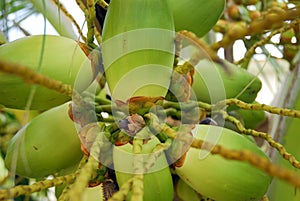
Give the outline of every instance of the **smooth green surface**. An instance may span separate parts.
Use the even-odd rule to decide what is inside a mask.
[[[212,155],[207,151],[191,148],[188,152],[183,166],[175,169],[180,178],[184,181],[199,193],[216,201],[257,201],[265,194],[271,181],[271,177],[248,163],[230,160],[227,160],[218,155]],[[203,125],[197,125],[193,132],[196,136],[196,138],[209,141],[223,146],[230,149],[241,150],[248,150],[263,157],[266,157],[265,153],[260,150],[255,144],[243,136],[231,130],[222,127]]]
[[[174,18],[175,30],[177,31],[186,30],[194,32],[198,37],[204,36],[216,23],[220,17],[224,10],[226,1],[224,0],[171,0],[171,6]]]
[[[195,67],[194,82],[192,88],[198,100],[209,103],[215,103],[221,100],[231,98],[237,98],[242,101],[250,103],[254,101],[256,97],[262,86],[262,84],[260,80],[252,74],[241,68],[235,65],[224,60],[226,67],[226,71],[221,65],[205,59],[198,63]]]
[[[85,70],[81,70],[82,75],[81,86],[76,88],[77,90],[86,88],[91,81],[91,66],[86,62],[87,58],[77,43],[77,42],[71,39],[59,36],[49,35],[37,35],[35,36],[25,37],[5,44],[0,46],[0,60],[15,63],[21,64],[33,70],[51,78],[60,81],[65,84],[73,85],[79,71],[83,64],[85,64]],[[28,101],[29,94],[33,88],[29,83],[25,83],[22,79],[16,76],[0,72],[0,103],[10,108],[19,109],[24,109]],[[71,99],[70,97],[58,93],[42,86],[37,86],[30,109],[37,110],[44,110],[61,104]]]
[[[80,143],[74,123],[71,120],[68,115],[68,102],[62,105],[51,109],[35,117],[14,136],[10,142],[5,160],[6,167],[13,171],[15,170],[17,175],[33,178],[41,178],[60,171],[76,164],[77,164],[82,157],[82,153],[80,147]]]
[[[173,66],[174,54],[174,38],[175,34],[172,13],[170,9],[168,0],[146,0],[142,1],[124,0],[112,0],[108,9],[105,20],[103,30],[103,42],[102,47],[103,61],[106,72],[106,76],[108,85],[113,98],[125,101],[131,97],[136,96],[165,96],[168,90]]]
[[[199,201],[201,198],[201,196],[192,188],[188,185],[181,179],[179,179],[177,183],[175,188],[176,192],[176,196],[182,201]]]
[[[172,201],[174,192],[173,188],[173,184],[170,170],[165,157],[164,152],[157,160],[154,166],[150,169],[149,173],[144,174],[144,193],[143,200],[146,201],[160,200],[165,201]],[[114,147],[113,156],[114,161],[114,165],[116,172],[117,181],[120,188],[128,179],[133,178],[133,174],[128,173],[133,171],[133,168],[128,168],[128,167],[133,167],[134,156],[132,153],[132,144],[126,144],[126,145]],[[147,144],[143,145],[142,154],[146,154],[142,161],[146,162],[147,158],[154,148],[159,142],[157,138],[153,138],[155,139],[150,140]],[[131,195],[126,199],[130,200]],[[129,154],[132,157],[128,157]]]

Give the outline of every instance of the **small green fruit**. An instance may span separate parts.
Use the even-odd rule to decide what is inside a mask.
[[[195,67],[194,82],[192,88],[198,100],[209,103],[215,103],[222,100],[230,98],[237,98],[245,102],[253,102],[255,99],[262,86],[261,81],[257,77],[245,70],[229,62],[224,60],[224,64],[226,65],[226,69],[219,64],[213,62],[206,59],[202,59]]]
[[[111,0],[105,19],[103,30],[103,42],[102,46],[103,60],[108,85],[113,99],[117,100],[126,101],[132,97],[138,96],[157,97],[166,95],[171,79],[174,57],[175,46],[174,41],[175,35],[173,19],[171,10],[169,6],[169,0],[145,0],[141,1],[123,0]]]
[[[17,175],[33,178],[41,178],[60,171],[76,164],[77,164],[82,157],[82,153],[80,147],[80,143],[74,123],[68,116],[68,103],[67,103],[51,109],[37,116],[22,128],[11,140],[7,152],[5,160],[6,167],[10,170],[15,170]]]
[[[85,78],[80,80],[80,86],[76,86],[76,91],[84,90],[91,82],[93,78],[90,63],[86,56],[79,46],[77,42],[71,39],[59,36],[49,35],[36,35],[19,39],[0,46],[0,60],[8,62],[20,64],[51,78],[60,81],[65,84],[73,85],[78,74],[80,71],[80,77]],[[32,89],[32,85],[30,85],[17,76],[0,72],[0,103],[7,107],[17,109],[25,109]],[[70,100],[72,98],[41,86],[37,86],[34,93],[30,109],[35,110],[45,110],[57,106]]]
[[[202,195],[217,201],[257,201],[265,194],[272,179],[268,174],[247,163],[238,161],[227,160],[218,155],[212,155],[208,152],[200,149],[191,148],[187,153],[186,159],[182,167],[176,168],[176,172],[182,180]],[[243,136],[231,130],[217,126],[201,125],[197,125],[193,132],[197,139],[206,140],[210,139],[211,141],[230,149],[239,150],[248,150],[263,157],[267,157],[265,153],[251,141]]]
[[[226,1],[224,0],[184,0],[186,1],[178,0],[171,0],[171,6],[173,14],[175,27],[176,31],[186,30],[194,32],[198,37],[202,37],[214,26],[220,17],[224,10]]]
[[[172,201],[174,192],[172,179],[170,171],[164,152],[157,160],[154,166],[150,168],[148,172],[144,174],[144,191],[143,200],[146,201],[159,200],[168,201]],[[117,181],[120,187],[128,180],[133,177],[133,164],[134,156],[132,153],[132,144],[127,144],[122,146],[115,146],[113,153],[114,166],[116,173]],[[147,156],[151,153],[154,148],[159,142],[158,138],[154,138],[142,147],[143,150],[141,155],[146,155],[143,158],[146,163]],[[126,199],[130,200],[131,195]]]

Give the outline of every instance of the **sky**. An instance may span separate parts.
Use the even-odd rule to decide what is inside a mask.
[[[37,15],[32,15],[25,20],[21,22],[21,26],[26,30],[33,35],[42,34],[44,33],[45,27],[44,19],[43,15],[39,14],[35,14]],[[75,19],[79,25],[84,27],[84,31],[86,30],[86,26],[84,26],[84,15],[83,13],[76,3],[75,0],[60,0],[61,3],[66,7],[68,11]],[[10,31],[9,36],[9,41],[11,41],[19,38],[24,37],[24,35],[20,29],[16,28]],[[49,34],[53,34],[57,35],[56,31],[51,24],[47,21],[46,24],[46,33]]]

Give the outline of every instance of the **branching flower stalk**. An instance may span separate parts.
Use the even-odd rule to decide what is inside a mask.
[[[228,23],[223,24],[226,27],[221,27],[215,28],[215,30],[219,29],[220,30],[224,30],[224,35],[223,39],[211,45],[211,48],[216,51],[222,47],[225,48],[234,43],[237,39],[241,39],[248,35],[253,35],[263,33],[268,30],[275,28],[281,27],[284,22],[288,20],[293,20],[299,18],[300,14],[300,6],[296,6],[295,8],[285,10],[285,9],[278,7],[274,7],[270,9],[261,17],[251,21],[249,25],[245,23],[236,22]],[[222,23],[219,23],[215,26],[223,26]]]
[[[98,44],[101,44],[102,40],[101,34],[100,33],[96,27],[95,25],[94,30],[94,35],[96,40]]]
[[[202,141],[204,140],[195,139],[191,145],[191,147],[197,148],[200,149],[204,149],[208,151],[210,151],[210,153],[214,155],[216,154],[220,155],[226,159],[230,160],[234,160],[247,162],[256,167],[264,171],[270,175],[284,180],[288,182],[296,187],[300,189],[300,176],[293,171],[288,170],[281,167],[272,163],[272,162],[265,158],[257,155],[247,150],[236,150],[228,149],[223,146],[218,145],[214,145],[208,142]]]
[[[292,164],[295,168],[300,168],[300,162],[291,154],[287,152],[283,145],[277,142],[268,134],[263,132],[259,132],[251,129],[247,129],[242,125],[240,121],[233,117],[229,115],[223,110],[219,110],[225,119],[230,121],[235,124],[239,131],[244,134],[249,135],[256,137],[259,137],[265,140],[273,147],[277,149],[282,156]],[[227,105],[235,105],[243,109],[252,110],[263,110],[275,114],[286,116],[292,116],[290,117],[300,118],[300,111],[296,110],[287,109],[274,107],[263,104],[249,104],[244,102],[237,99],[227,99],[225,101]],[[171,130],[173,129],[165,125],[161,127],[171,138],[175,138],[176,132]],[[218,103],[214,106],[205,103],[199,102],[199,105],[207,111],[209,112],[214,107],[218,107]],[[179,105],[176,103],[167,102],[165,108],[171,106],[179,109]],[[162,125],[156,125],[158,127]],[[225,104],[220,104],[223,105]]]
[[[45,189],[56,186],[64,184],[68,184],[73,183],[76,177],[76,174],[71,174],[69,175],[57,177],[53,179],[47,180],[43,180],[30,185],[19,185],[9,189],[1,189],[0,192],[0,200],[7,200],[11,198],[17,197],[21,195],[29,195],[35,192],[38,192]]]
[[[201,54],[197,55],[197,59],[199,60],[203,58],[203,56],[209,56],[209,58],[218,63],[221,61],[217,54],[215,50],[211,49],[211,47],[207,45],[204,41],[199,38],[193,33],[189,31],[184,30],[179,32],[178,31],[177,38],[184,37],[182,36],[186,37],[191,40],[200,47],[202,48],[207,55],[205,55]]]
[[[107,201],[121,201],[126,200],[126,198],[132,188],[132,186],[134,178],[130,178],[132,179],[127,180],[121,187],[118,192],[114,193],[113,196]]]
[[[101,6],[107,9],[108,5],[105,1],[101,0],[99,1],[91,0],[87,0],[86,4],[86,6],[82,0],[76,0],[77,5],[78,5],[85,15],[85,18],[87,23],[88,33],[87,31],[86,43],[91,47],[95,48],[98,46],[93,43],[94,39],[95,36],[96,38],[98,43],[100,44],[101,40],[101,35],[97,30],[95,24],[96,17],[95,4],[97,3]]]
[[[62,11],[72,22],[76,28],[78,32],[78,33],[83,40],[86,41],[86,37],[83,34],[81,28],[78,24],[76,20],[74,18],[67,10],[63,4],[61,4],[59,0],[52,0],[58,7],[60,11]]]
[[[225,119],[235,124],[239,131],[244,134],[253,136],[261,138],[265,140],[269,143],[271,147],[273,147],[278,150],[281,156],[288,161],[292,165],[296,168],[300,169],[300,162],[291,154],[287,152],[283,145],[282,145],[278,142],[277,142],[268,134],[263,132],[259,132],[251,129],[247,129],[242,125],[240,121],[235,118],[236,117],[231,116],[224,112],[223,114],[225,117]]]
[[[292,22],[281,27],[280,28],[273,31],[266,37],[252,45],[251,48],[249,48],[245,54],[244,58],[237,62],[238,64],[242,64],[242,66],[244,66],[251,60],[251,56],[255,53],[255,50],[256,48],[265,44],[269,41],[270,41],[273,36],[277,34],[282,33],[292,28],[296,25],[299,25],[300,23],[300,19],[298,18],[292,21]]]
[[[228,99],[224,102],[226,102],[226,105],[235,105],[239,107],[240,108],[248,110],[262,110],[270,113],[275,114],[286,116],[288,116],[296,118],[300,118],[300,111],[298,110],[288,109],[275,107],[263,104],[258,104],[260,103],[254,104],[249,104],[237,99]]]
[[[38,11],[43,14],[61,36],[64,36],[75,40],[78,38],[72,27],[73,22],[71,18],[63,12],[60,13],[60,11],[58,8],[57,4],[51,0],[30,0],[31,2]]]
[[[134,173],[132,187],[132,193],[131,200],[134,201],[143,201],[144,187],[143,180],[144,182],[144,176],[143,172],[144,168],[143,167],[144,165],[143,156],[141,156],[142,151],[143,139],[137,138],[136,136],[133,141],[133,145],[134,163],[133,161]]]
[[[16,75],[22,78],[26,83],[31,84],[36,84],[40,85],[57,92],[72,97],[72,95],[73,91],[71,86],[63,83],[54,79],[48,77],[40,73],[38,73],[23,65],[2,61],[0,61],[0,71],[7,73]]]
[[[103,9],[107,10],[109,5],[105,0],[98,0],[95,2],[103,8]]]
[[[75,0],[78,6],[83,12],[84,14],[88,11],[86,11],[87,9],[83,1],[81,0]]]
[[[80,201],[83,190],[88,186],[89,181],[91,178],[93,173],[98,167],[98,161],[92,156],[90,156],[87,163],[85,165],[81,170],[76,178],[75,182],[74,183],[71,187],[68,193],[69,200],[76,201]]]
[[[86,164],[80,169],[79,174],[76,178],[76,179],[74,183],[70,188],[70,189],[67,193],[67,197],[69,197],[69,200],[76,201],[80,201],[82,196],[81,197],[83,190],[87,187],[90,180],[91,178],[92,180],[93,173],[97,170],[99,163],[97,159],[93,157],[95,156],[94,155],[90,155]],[[100,148],[96,145],[98,145],[97,140],[93,145],[91,149],[95,153],[101,154],[100,153]]]
[[[87,11],[86,16],[88,29],[87,36],[87,40],[88,45],[92,45],[93,43],[94,38],[95,22],[96,13],[95,8],[95,4],[94,0],[87,0]]]
[[[279,151],[280,155],[290,163],[296,168],[300,169],[300,161],[299,161],[291,154],[287,152],[283,145],[282,145],[278,142],[277,142],[268,134],[263,132],[259,132],[251,129],[247,129],[243,126],[241,122],[232,116],[228,115],[225,111],[219,111],[223,116],[226,120],[228,120],[234,124],[238,129],[241,133],[252,136],[261,138],[267,141],[271,147],[273,147]],[[228,99],[225,101],[227,105],[235,105],[243,109],[252,110],[261,110],[280,115],[284,116],[288,116],[296,118],[300,118],[300,111],[296,110],[281,108],[274,107],[263,104],[249,104],[244,102],[237,99]]]
[[[69,183],[63,190],[61,194],[58,199],[58,201],[66,201],[68,200],[67,195],[68,197],[68,190],[69,192],[71,185],[74,183]],[[84,155],[79,164],[76,171],[75,170],[75,175],[78,175],[84,165],[87,163],[88,157]]]
[[[219,145],[214,145],[208,142],[198,139],[194,139],[191,145],[191,147],[202,149],[209,151],[213,154],[217,154],[229,160],[245,161],[258,168],[264,171],[270,175],[284,180],[290,183],[296,187],[300,189],[300,176],[294,173],[293,171],[287,170],[279,166],[274,164],[267,159],[263,157],[257,155],[247,150],[236,150],[228,149],[223,146]],[[166,125],[155,125],[155,129],[163,130],[170,138],[175,139],[177,135],[176,131],[170,127]]]

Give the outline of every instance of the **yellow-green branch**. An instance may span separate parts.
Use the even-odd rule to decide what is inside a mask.
[[[128,194],[132,188],[133,180],[133,178],[132,178],[128,180],[127,180],[116,193],[112,194],[114,195],[107,201],[121,201],[126,200],[126,198]]]
[[[35,192],[38,192],[44,189],[47,189],[51,187],[56,186],[63,184],[68,184],[74,182],[76,176],[75,174],[71,174],[69,175],[57,177],[53,179],[40,181],[30,185],[19,185],[9,189],[4,189],[0,190],[0,200],[7,200],[11,198],[17,197],[21,195],[29,195]]]
[[[224,114],[225,119],[230,121],[230,122],[234,123],[240,132],[247,135],[251,135],[252,136],[261,138],[267,141],[271,147],[273,147],[278,150],[279,154],[285,159],[292,165],[296,168],[300,169],[300,162],[291,154],[287,152],[283,145],[282,145],[278,142],[277,142],[268,134],[263,132],[259,132],[251,129],[247,129],[243,126],[241,122],[232,116],[230,116],[224,113],[223,116]]]
[[[98,161],[92,156],[90,156],[87,163],[85,164],[79,172],[79,175],[77,176],[75,181],[73,185],[72,185],[67,193],[69,200],[76,201],[80,201],[82,196],[81,197],[82,193],[87,186],[88,188],[88,184],[93,174],[98,167]]]
[[[288,116],[298,118],[300,118],[300,111],[291,109],[281,108],[271,106],[263,104],[249,104],[244,102],[237,99],[227,99],[226,102],[227,105],[235,105],[239,107],[240,108],[248,110],[263,110],[267,112],[284,116]]]
[[[0,61],[0,71],[10,74],[12,74],[16,75],[20,77],[26,82],[29,84],[36,84],[40,85],[57,92],[72,97],[72,95],[73,91],[71,86],[63,83],[54,79],[48,77],[42,74],[38,73],[23,65],[19,64],[2,61]]]
[[[76,21],[73,17],[67,10],[60,2],[59,0],[52,0],[58,7],[60,11],[62,11],[66,16],[67,17],[70,19],[76,28],[81,38],[85,41],[86,41],[86,37],[83,34],[80,27]]]
[[[143,201],[144,187],[144,176],[143,172],[144,168],[143,157],[141,156],[142,150],[143,140],[141,139],[135,138],[133,141],[133,145],[134,163],[133,165],[134,169],[134,173],[132,187],[132,192],[131,201]]]
[[[264,171],[270,175],[284,180],[288,182],[296,187],[300,189],[300,176],[294,173],[293,171],[287,170],[279,166],[272,163],[272,162],[265,158],[255,154],[247,150],[238,150],[228,149],[223,146],[219,145],[214,145],[208,142],[198,139],[194,139],[191,145],[191,147],[202,149],[209,151],[213,154],[217,154],[229,160],[245,161],[249,163],[255,167]],[[176,131],[166,125],[161,125],[160,129],[164,131],[169,137],[173,139],[177,137]]]

